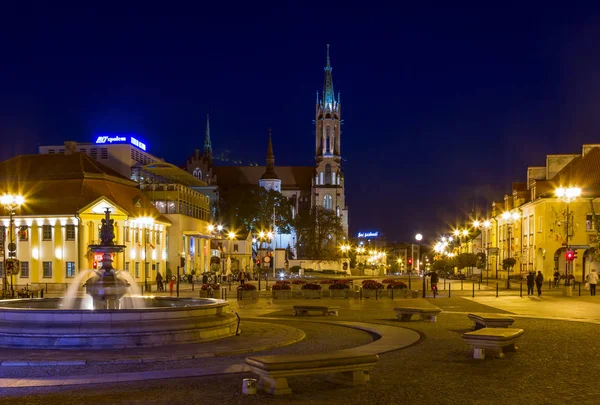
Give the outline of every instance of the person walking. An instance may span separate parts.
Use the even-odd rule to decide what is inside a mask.
[[[538,293],[538,297],[541,296],[542,292],[542,287],[544,279],[543,275],[541,271],[538,271],[538,273],[536,277],[535,278],[535,282],[537,289]]]
[[[590,293],[591,297],[596,295],[596,286],[598,282],[599,278],[598,274],[594,268],[588,275],[587,277],[587,281],[589,284],[590,289]]]
[[[557,288],[559,286],[560,278],[560,274],[558,270],[559,269],[556,269],[553,276],[554,278],[554,288]]]
[[[163,278],[159,271],[156,276],[157,289],[159,292],[164,290],[163,283]]]
[[[437,295],[438,291],[437,285],[439,281],[439,277],[436,271],[434,269],[433,271],[429,273],[431,286],[434,295],[434,299],[436,295]]]
[[[239,282],[240,280],[240,285],[244,285],[245,274],[244,270],[242,270],[240,271],[240,275],[239,278],[240,276]]]
[[[530,296],[534,294],[535,274],[535,273],[530,271],[526,278],[527,286],[527,295]]]

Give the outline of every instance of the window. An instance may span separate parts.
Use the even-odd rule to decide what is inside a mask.
[[[539,218],[538,216],[538,232],[542,232],[543,230],[543,219],[541,215]]]
[[[326,147],[325,151],[326,153],[330,153],[332,149],[330,133],[330,128],[329,125],[326,129]]]
[[[319,185],[319,179],[317,174],[315,177],[315,185]]]
[[[323,198],[323,207],[330,210],[333,208],[332,201],[332,197],[330,194],[326,194]]]
[[[339,187],[340,183],[340,174],[338,171],[337,176],[337,184]]]
[[[156,271],[156,274],[159,274],[160,270],[160,263],[156,263],[155,267]]]
[[[149,272],[149,264],[147,261],[144,265],[145,277],[147,280],[150,277]]]
[[[75,239],[75,225],[71,224],[67,224],[69,225],[66,225],[66,240],[69,241],[74,241]]]
[[[0,226],[0,244],[3,244],[5,241],[7,237],[7,230],[6,226]]]
[[[239,249],[238,244],[234,244],[233,247],[233,252],[239,252]]]
[[[135,278],[139,278],[139,262],[136,262],[135,265],[135,275],[134,273]]]
[[[55,154],[55,149],[48,149],[48,154]]]
[[[322,184],[320,185],[324,184],[323,181],[323,172],[320,172],[319,175],[319,184]]]
[[[586,218],[586,231],[594,231],[595,229],[595,225],[593,215],[587,215]]]
[[[29,262],[27,261],[22,261],[20,265],[21,269],[20,274],[20,278],[29,278]]]
[[[28,241],[28,226],[26,225],[19,227],[19,241]]]
[[[44,261],[43,264],[43,278],[51,278],[52,276],[52,262],[46,261]]]
[[[128,272],[130,271],[130,262],[126,262],[125,265],[125,271]]]
[[[75,262],[66,262],[66,277],[69,278],[75,277],[76,273],[75,266]]]
[[[532,215],[530,215],[529,218],[529,234],[533,236],[535,224],[534,220],[534,216]]]
[[[94,159],[97,159],[98,155],[98,149],[96,148],[91,148],[90,151],[90,157]]]
[[[139,243],[139,231],[138,229],[134,229],[134,241],[135,243]]]
[[[124,230],[124,238],[125,242],[130,242],[130,229],[129,227],[125,227]]]
[[[202,179],[202,172],[200,168],[196,167],[194,171],[193,172],[193,176],[199,179]]]
[[[108,149],[106,148],[101,148],[100,151],[100,158],[104,160],[108,159]]]
[[[42,226],[42,230],[43,240],[45,241],[52,240],[52,226],[50,225],[44,225]]]
[[[328,185],[332,184],[332,175],[331,166],[330,164],[326,164],[325,169],[325,184]]]

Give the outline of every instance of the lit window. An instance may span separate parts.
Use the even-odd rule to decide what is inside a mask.
[[[45,241],[52,240],[52,229],[51,225],[44,225],[42,226],[43,240]]]
[[[330,210],[333,209],[332,201],[332,197],[330,194],[326,194],[323,198],[323,207]]]
[[[29,262],[25,261],[22,261],[20,264],[21,271],[20,272],[20,278],[29,278]]]
[[[43,278],[52,278],[52,262],[48,261],[44,261],[43,264]]]
[[[75,262],[66,262],[66,276],[67,278],[71,278],[75,277],[76,273],[75,266]]]
[[[75,225],[71,224],[67,225],[66,226],[66,238],[68,241],[72,241],[75,240]]]

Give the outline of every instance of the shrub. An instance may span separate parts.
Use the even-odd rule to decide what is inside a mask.
[[[335,282],[332,280],[323,280],[319,283],[322,284],[332,284]]]
[[[319,284],[309,283],[305,284],[300,288],[303,290],[321,290],[322,288]]]
[[[302,280],[294,280],[293,279],[292,284],[297,285],[301,285],[306,284],[306,281]]]
[[[314,269],[310,268],[306,268],[308,269],[304,269],[304,273],[310,273],[314,272]]]
[[[301,268],[301,266],[297,265],[290,267],[290,269],[289,269],[291,273],[295,273],[298,274]]]
[[[375,280],[363,280],[362,283],[363,285],[367,283],[372,283],[377,281]]]
[[[384,284],[390,284],[395,282],[395,280],[393,279],[385,279],[381,282]]]
[[[382,284],[377,282],[373,280],[369,280],[370,282],[365,283],[364,281],[363,284],[363,289],[370,290],[377,290],[382,289],[384,288]]]
[[[290,283],[290,281],[284,280],[279,280],[274,284],[281,285],[289,285]]]
[[[399,290],[407,289],[407,285],[403,282],[399,281],[391,283],[387,286],[387,289],[401,289]]]
[[[209,290],[207,289],[217,290],[219,289],[219,285],[217,284],[204,284],[201,286],[201,290]]]
[[[330,287],[327,287],[331,290],[344,290],[349,289],[349,285],[345,283],[334,283],[328,286]]]
[[[239,286],[238,285],[238,290],[247,291],[254,291],[258,288],[255,285],[247,283],[244,284]]]
[[[287,284],[276,284],[272,286],[272,290],[290,290],[291,288],[291,286]]]

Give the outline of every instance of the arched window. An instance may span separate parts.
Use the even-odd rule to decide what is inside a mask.
[[[337,174],[337,185],[340,185],[340,176],[341,178],[339,171]]]
[[[317,174],[315,177],[315,185],[319,185],[319,179]]]
[[[332,201],[332,197],[330,194],[326,194],[323,198],[323,208],[331,210],[333,207]]]
[[[332,184],[332,175],[331,166],[330,164],[326,164],[325,169],[325,182],[324,184],[328,185]]]
[[[330,133],[330,129],[329,125],[326,129],[326,153],[331,153],[332,148],[331,141]]]
[[[320,177],[319,182],[319,184],[322,184],[320,185],[324,184],[323,181],[323,172],[320,172],[320,176],[318,177]]]
[[[340,214],[340,208],[338,205],[336,208],[336,214],[339,218]]]
[[[202,172],[200,168],[196,167],[194,171],[193,172],[193,176],[199,179],[202,179]]]
[[[332,173],[332,184],[334,184],[335,186],[336,182],[336,173]]]
[[[305,197],[300,197],[299,202],[298,212],[300,213],[304,213],[310,211],[310,202],[308,198],[309,197],[303,196]]]

